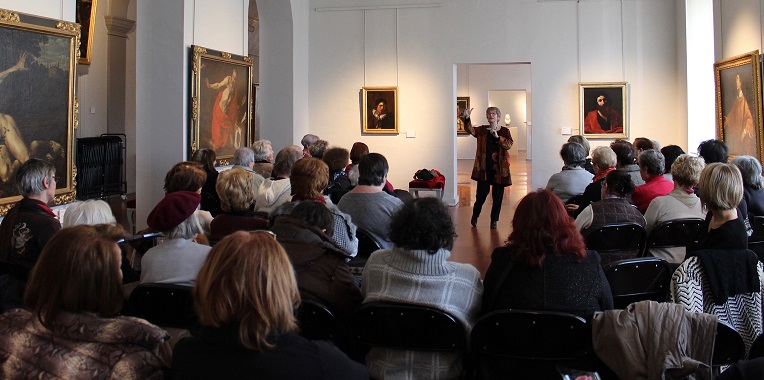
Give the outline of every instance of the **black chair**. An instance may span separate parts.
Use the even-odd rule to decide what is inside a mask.
[[[635,223],[615,223],[597,227],[588,231],[584,236],[587,249],[595,250],[600,254],[603,266],[609,262],[631,258],[635,258],[640,256],[645,242],[646,234],[644,227]]]
[[[662,302],[666,300],[673,271],[670,264],[664,260],[653,257],[643,257],[612,262],[602,267],[608,280],[616,309],[623,309],[631,303],[647,300]]]
[[[762,357],[764,357],[764,334],[760,334],[753,342],[749,350],[748,359],[752,359]]]
[[[712,369],[715,378],[718,375],[722,366],[732,365],[746,357],[745,344],[742,337],[733,327],[726,323],[719,321],[717,324],[717,329],[714,343],[712,361]]]
[[[310,340],[335,340],[344,336],[344,328],[332,311],[319,302],[304,298],[297,312],[297,318],[300,329],[300,335]]]
[[[357,228],[356,233],[359,243],[357,255],[348,262],[351,272],[356,278],[360,278],[362,272],[367,260],[374,251],[381,249],[381,245],[375,240],[373,236],[366,231],[360,228]]]
[[[198,321],[193,302],[192,287],[167,284],[142,284],[135,288],[130,294],[125,311],[125,314],[145,319],[154,324],[165,327],[173,327],[189,329],[197,325]]]
[[[355,339],[365,345],[408,350],[431,351],[451,351],[464,352],[466,348],[466,328],[461,322],[446,312],[433,308],[422,306],[382,302],[370,302],[362,305],[354,314],[351,320],[351,330]]]
[[[483,316],[473,327],[471,335],[471,345],[478,379],[511,378],[534,378],[543,379],[560,378],[556,366],[581,369],[595,370],[591,331],[591,325],[581,317],[567,313],[540,311],[510,310],[498,310]]]
[[[649,249],[658,248],[663,248],[686,247],[703,223],[703,220],[699,218],[689,218],[687,219],[679,219],[662,222],[655,227],[650,233],[647,238],[644,249],[643,256],[647,257],[652,256]]]
[[[755,253],[758,257],[760,261],[764,262],[764,216],[755,216],[752,218],[749,217],[749,221],[753,230],[752,235],[748,239],[748,248]]]

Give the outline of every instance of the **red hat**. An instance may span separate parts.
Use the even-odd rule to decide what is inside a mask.
[[[195,192],[187,191],[177,191],[168,194],[156,205],[147,218],[147,223],[150,228],[163,232],[169,231],[175,228],[192,215],[197,209],[201,200],[201,195]]]

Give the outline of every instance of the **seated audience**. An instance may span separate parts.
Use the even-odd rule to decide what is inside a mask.
[[[663,178],[664,167],[665,161],[663,155],[658,151],[650,149],[642,152],[639,156],[639,164],[641,176],[645,183],[635,188],[632,197],[632,202],[640,212],[644,213],[652,200],[659,196],[665,196],[674,189],[673,183]]]
[[[490,265],[485,276],[482,314],[501,309],[547,310],[571,313],[590,319],[594,312],[613,308],[613,301],[609,285],[600,264],[600,257],[596,251],[587,251],[582,237],[567,214],[562,203],[549,190],[540,190],[527,195],[518,203],[512,223],[513,229],[507,240],[507,244],[494,250]]]
[[[705,166],[704,161],[701,157],[693,157],[685,154],[680,156],[672,164],[672,176],[674,180],[674,189],[668,195],[657,197],[651,202],[645,213],[646,229],[648,234],[659,224],[671,220],[693,218],[704,218],[705,214],[702,209],[700,200],[692,189],[698,184],[701,172]],[[683,246],[674,248],[652,248],[649,253],[653,256],[661,258],[671,263],[680,264],[685,258],[686,250]]]
[[[663,155],[665,159],[665,163],[664,178],[670,181],[673,181],[671,171],[672,165],[679,156],[685,154],[682,148],[676,145],[670,145],[660,149],[660,151]]]
[[[288,216],[285,215],[277,219],[271,229],[286,252],[294,268],[300,294],[303,299],[313,299],[325,305],[343,318],[347,317],[361,304],[362,295],[346,262],[350,257],[331,240],[334,233],[334,216],[328,208],[316,201],[303,201],[298,204]]]
[[[713,163],[727,163],[728,159],[728,148],[723,141],[719,140],[709,139],[711,140],[706,140],[700,143],[698,147],[698,154],[704,158],[706,165]]]
[[[96,199],[89,199],[91,200],[80,201],[70,204],[66,209],[63,218],[63,228],[72,227],[78,225],[93,225],[106,224],[116,226],[117,224],[116,219],[111,210],[111,208],[105,201]],[[121,261],[122,279],[125,284],[139,281],[139,273],[134,270],[132,266],[125,250],[121,248]]]
[[[270,178],[272,173],[274,153],[271,141],[269,140],[258,140],[253,143],[252,149],[254,153],[255,162],[253,166],[253,171],[265,178]]]
[[[309,157],[317,158],[318,159],[322,159],[325,152],[328,147],[329,143],[325,140],[318,140],[310,145],[309,149]]]
[[[381,248],[391,248],[393,244],[389,237],[389,226],[393,216],[404,204],[399,198],[388,194],[383,191],[389,167],[386,159],[383,155],[376,153],[370,153],[362,158],[358,164],[359,174],[358,186],[344,196],[338,204],[338,208],[352,217],[358,227],[369,233],[379,244]]]
[[[589,158],[591,148],[588,140],[584,136],[580,135],[573,135],[568,138],[567,143],[578,143],[584,147],[585,151],[585,156],[587,157],[585,161],[581,166],[586,170],[592,174],[596,174],[592,162],[592,158]]]
[[[314,143],[320,139],[318,136],[311,134],[306,134],[301,140],[302,149],[303,157],[310,157],[309,147]]]
[[[329,168],[329,181],[327,187],[324,191],[324,195],[328,195],[334,204],[338,204],[340,200],[352,187],[351,183],[344,170],[349,163],[349,152],[343,148],[335,147],[327,150],[324,154],[322,160],[326,163]]]
[[[737,208],[743,197],[743,181],[739,169],[733,164],[713,163],[707,165],[701,173],[699,183],[701,205],[708,210],[704,223],[687,249],[688,256],[694,251],[704,249],[747,249],[747,236],[746,227]]]
[[[592,183],[586,186],[583,194],[577,197],[571,198],[566,205],[566,208],[571,215],[575,217],[591,203],[601,200],[601,195],[603,183],[607,174],[615,169],[616,161],[616,156],[612,149],[606,146],[595,148],[592,154],[592,162],[595,176],[592,179]]]
[[[563,159],[564,165],[561,172],[552,175],[548,181],[546,188],[551,191],[560,198],[563,202],[567,202],[570,198],[583,193],[587,186],[592,181],[593,175],[587,171],[582,166],[586,160],[586,152],[583,146],[577,143],[565,143],[559,153]]]
[[[165,331],[141,319],[119,316],[123,302],[119,247],[116,241],[123,236],[121,227],[104,225],[92,226],[81,225],[62,230],[52,237],[43,250],[37,263],[32,271],[24,298],[26,309],[16,309],[0,315],[0,378],[9,379],[161,379],[163,370],[167,369],[170,357],[169,336]]]
[[[358,179],[358,170],[357,166],[361,158],[369,153],[369,148],[365,143],[361,142],[355,142],[352,147],[350,151],[350,157],[351,163],[346,166],[345,171],[349,178],[352,186],[356,186]]]
[[[263,183],[257,191],[257,195],[255,203],[255,212],[269,213],[281,205],[291,200],[291,185],[289,179],[293,166],[302,156],[301,151],[288,147],[281,150],[276,156],[271,178],[265,179]]]
[[[247,147],[241,147],[235,151],[232,161],[233,165],[233,168],[240,167],[248,172],[252,175],[255,180],[255,187],[257,190],[264,181],[264,177],[254,171],[255,158],[253,150]]]
[[[637,157],[643,152],[647,150],[659,150],[660,148],[656,148],[653,144],[652,140],[643,137],[639,137],[634,139],[633,146],[636,152],[635,152]]]
[[[292,201],[283,204],[271,213],[269,217],[272,226],[279,216],[291,213],[292,209],[301,201],[314,200],[324,204],[333,213],[335,222],[332,239],[339,247],[351,257],[355,257],[358,251],[358,240],[356,236],[356,227],[350,216],[342,212],[321,194],[328,184],[328,167],[323,161],[308,156],[296,162],[289,179],[291,184],[292,194]]]
[[[201,327],[193,331],[193,336],[180,340],[174,348],[172,366],[173,378],[182,379],[196,378],[203,379],[248,379],[255,378],[288,380],[315,379],[368,379],[368,374],[363,365],[352,361],[343,353],[329,343],[320,341],[311,341],[299,336],[295,313],[301,302],[294,273],[284,250],[268,231],[244,232],[240,231],[226,237],[213,248],[200,272],[198,284],[194,289],[194,301]]]
[[[454,226],[446,206],[438,198],[419,198],[407,203],[394,216],[390,226],[390,238],[394,244],[394,249],[376,251],[370,255],[363,272],[362,290],[365,302],[383,301],[418,305],[436,308],[448,312],[470,329],[477,319],[483,290],[479,272],[471,265],[448,261],[454,240]],[[379,379],[391,377],[415,379],[430,378],[458,378],[462,372],[462,358],[458,353],[444,352],[411,351],[373,347],[365,358],[371,377]]]
[[[140,283],[163,283],[189,286],[193,286],[198,272],[211,247],[191,241],[202,231],[201,220],[196,211],[202,197],[197,193],[185,191],[178,191],[167,194],[150,213],[147,219],[147,223],[149,227],[164,234],[165,240],[156,246],[148,250],[141,260],[141,274]]]
[[[210,212],[211,216],[213,217],[220,213],[220,200],[215,187],[218,177],[218,172],[215,166],[216,164],[216,154],[214,150],[206,148],[203,148],[195,151],[192,156],[192,161],[201,163],[206,174],[206,179],[201,191],[202,199],[200,209]]]
[[[249,173],[239,168],[234,168],[221,173],[216,188],[221,200],[221,207],[223,212],[214,218],[210,225],[210,241],[215,242],[221,240],[226,236],[237,231],[249,231],[268,228],[268,219],[256,217],[251,208],[255,195],[254,180]]]
[[[634,185],[628,173],[618,170],[614,170],[607,175],[602,190],[602,200],[591,204],[590,206],[583,210],[575,220],[575,225],[581,232],[585,236],[588,231],[607,224],[620,223],[636,223],[644,227],[645,225],[645,218],[633,205],[628,202],[627,197],[634,191]]]
[[[731,160],[731,164],[735,165],[740,170],[743,181],[744,198],[747,208],[749,219],[756,216],[764,216],[764,189],[762,189],[762,166],[755,157],[746,155],[737,156]]]
[[[639,186],[645,183],[641,176],[639,167],[636,163],[636,156],[635,149],[630,142],[623,140],[617,140],[610,144],[610,148],[615,152],[617,159],[617,164],[616,166],[617,170],[625,172],[629,174],[635,186]]]
[[[195,192],[201,194],[203,187],[206,182],[206,174],[201,163],[189,161],[182,161],[172,166],[165,176],[164,185],[165,194],[181,191]],[[213,218],[209,211],[201,210],[197,210],[197,214],[202,221],[202,230],[199,237],[201,240],[208,233],[210,224]]]

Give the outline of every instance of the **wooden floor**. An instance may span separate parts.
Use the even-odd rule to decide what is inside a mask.
[[[471,227],[470,221],[476,192],[476,182],[470,179],[473,164],[473,160],[457,160],[457,185],[460,201],[458,205],[450,208],[453,220],[455,224],[457,236],[450,260],[474,265],[483,277],[490,262],[491,253],[495,248],[504,244],[511,230],[511,222],[516,205],[528,192],[531,179],[528,169],[531,163],[525,159],[525,152],[521,151],[517,156],[511,156],[511,171],[513,185],[505,189],[498,229],[492,231],[489,227],[492,201],[490,194],[486,201],[476,228]]]

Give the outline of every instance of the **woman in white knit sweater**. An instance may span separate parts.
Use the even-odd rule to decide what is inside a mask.
[[[437,198],[421,198],[407,203],[394,215],[390,225],[390,240],[395,244],[393,249],[375,251],[368,260],[363,272],[362,292],[366,302],[381,301],[413,304],[437,308],[447,312],[462,322],[469,330],[478,318],[483,290],[479,272],[472,265],[456,263],[447,261],[454,241],[454,227],[445,205]],[[443,379],[460,377],[462,370],[462,357],[457,353],[395,350],[391,349],[373,348],[365,358],[371,377],[380,379],[389,378]]]

